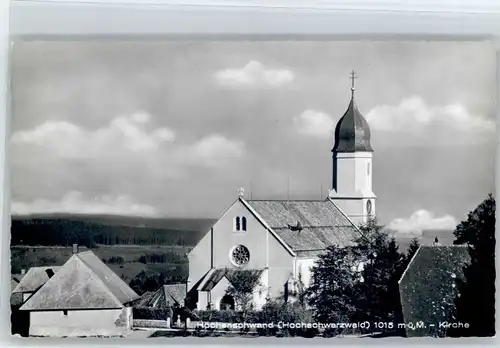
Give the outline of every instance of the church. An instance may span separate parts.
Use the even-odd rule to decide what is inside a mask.
[[[239,309],[233,298],[226,293],[233,277],[243,270],[249,271],[259,278],[259,288],[253,295],[253,307],[258,309],[270,298],[287,297],[290,289],[300,284],[307,286],[310,281],[310,270],[319,255],[330,245],[349,246],[361,235],[359,226],[375,215],[375,205],[376,197],[372,190],[372,150],[369,125],[358,109],[354,97],[354,83],[352,83],[350,102],[346,111],[336,125],[334,145],[332,149],[332,185],[328,196],[323,200],[248,200],[243,197],[243,192],[221,216],[188,255],[189,263],[188,298],[197,310],[214,309]]]

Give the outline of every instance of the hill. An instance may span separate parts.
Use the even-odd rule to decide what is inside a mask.
[[[54,214],[51,215],[12,216],[11,245],[22,245],[69,246],[74,243],[91,247],[98,244],[107,245],[165,245],[194,246],[209,229],[215,220],[206,218],[170,218],[160,219],[103,215],[84,215]]]

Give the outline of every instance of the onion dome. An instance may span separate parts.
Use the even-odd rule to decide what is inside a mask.
[[[359,111],[355,102],[354,93],[354,71],[352,77],[353,84],[351,89],[352,93],[351,100],[347,109],[347,110],[343,116],[338,122],[335,129],[335,143],[332,152],[373,152],[370,141],[370,129],[368,123]]]

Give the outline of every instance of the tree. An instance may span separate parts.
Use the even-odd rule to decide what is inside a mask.
[[[375,328],[370,325],[370,330],[376,329],[378,331],[394,331],[398,324],[402,319],[401,308],[399,294],[398,281],[404,271],[405,255],[399,252],[398,247],[394,238],[389,236],[384,230],[383,226],[378,225],[375,219],[369,221],[360,228],[364,236],[357,240],[357,253],[364,262],[362,271],[361,272],[363,281],[357,283],[355,291],[357,295],[356,306],[356,313],[355,318],[360,321],[392,323],[392,326],[388,325],[383,327]]]
[[[254,296],[257,292],[261,292],[263,290],[260,282],[260,274],[249,270],[241,270],[228,277],[230,284],[225,294],[233,297],[236,305],[238,306],[245,320],[248,312],[253,309],[253,302]]]
[[[407,265],[413,257],[420,246],[420,243],[418,239],[417,238],[413,238],[410,243],[405,255],[406,267]]]
[[[343,322],[347,323],[350,322],[356,310],[354,302],[356,297],[355,286],[360,280],[359,275],[352,270],[357,267],[357,256],[351,248],[343,248],[336,246],[329,246],[324,254],[319,255],[318,259],[311,271],[311,283],[307,291],[307,298],[309,303],[313,308],[313,314],[315,321],[320,323]],[[341,329],[332,331],[331,334],[337,334],[342,333]]]
[[[468,214],[467,220],[463,221],[456,227],[454,234],[456,238],[453,244],[467,244],[471,262],[464,267],[464,274],[465,280],[457,280],[459,296],[455,300],[456,307],[455,322],[468,323],[470,328],[464,327],[448,331],[449,336],[495,336],[495,330],[495,218],[496,204],[493,195],[489,194],[487,198]]]

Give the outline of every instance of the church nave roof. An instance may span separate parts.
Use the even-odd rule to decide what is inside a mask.
[[[318,201],[294,200],[250,200],[246,202],[289,247],[299,256],[314,256],[323,251],[330,245],[347,246],[352,245],[352,241],[361,235],[360,231],[352,222],[330,199]],[[294,230],[290,229],[290,225],[297,225],[301,226],[300,230]]]

